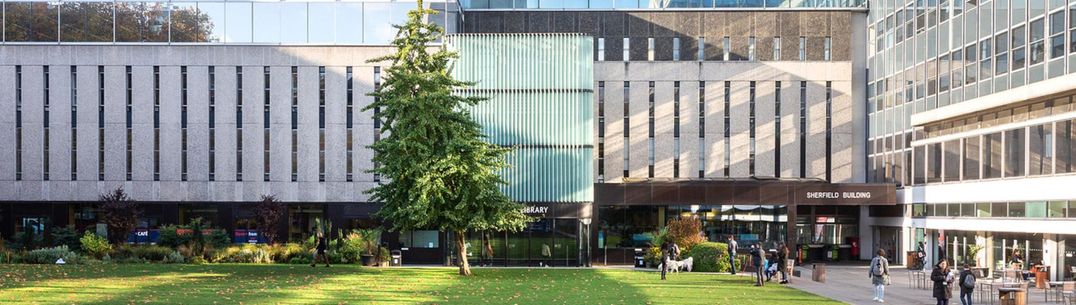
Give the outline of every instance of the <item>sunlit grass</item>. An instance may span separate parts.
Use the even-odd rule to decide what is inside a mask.
[[[657,273],[610,269],[475,269],[475,277],[458,277],[453,268],[362,268],[355,266],[311,267],[302,265],[124,265],[101,264],[63,266],[41,265],[0,265],[0,303],[63,304],[75,303],[106,304],[148,303],[153,304],[276,304],[522,304],[836,304],[836,302],[800,291],[779,286],[753,287],[749,278],[697,273],[672,274],[667,281],[659,281]]]

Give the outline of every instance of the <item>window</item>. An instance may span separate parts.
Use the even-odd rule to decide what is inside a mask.
[[[1044,24],[1045,22],[1043,18],[1039,18],[1032,21],[1029,28],[1030,36],[1030,45],[1031,65],[1042,63],[1045,59],[1045,31]]]
[[[754,36],[750,36],[752,37],[749,37],[748,60],[751,61],[755,61],[757,60],[756,55],[756,39]]]
[[[319,84],[319,181],[324,183],[325,179],[325,105],[325,83],[326,71],[324,65],[319,68],[319,74],[318,78]]]
[[[756,172],[755,173],[756,162],[755,158],[756,154],[756,110],[755,98],[756,92],[756,83],[752,80],[749,84],[749,96],[748,105],[749,115],[748,119],[749,127],[749,153],[748,157],[749,161],[749,176],[755,176]]]
[[[604,113],[605,103],[605,81],[599,81],[597,94],[598,102],[598,111],[597,115],[598,123],[598,151],[597,178],[599,183],[604,182],[604,147],[605,125],[605,117]]]
[[[781,177],[781,149],[782,145],[781,136],[781,89],[782,85],[781,81],[775,82],[774,105],[774,158],[775,156],[774,165],[774,177]]]
[[[731,145],[730,141],[731,135],[730,126],[731,122],[730,117],[731,91],[731,82],[725,80],[723,93],[724,101],[723,105],[724,117],[723,125],[724,129],[724,156],[723,173],[725,177],[730,177],[730,170],[731,156],[730,158]]]
[[[977,51],[976,46],[973,42],[965,48],[964,52],[966,65],[965,66],[964,76],[965,78],[964,83],[969,85],[975,83],[978,78],[978,74],[977,70],[978,64],[977,58],[978,50]]]
[[[774,61],[778,61],[781,60],[781,38],[782,37],[778,36],[773,38],[773,49],[772,51],[773,53],[772,57]]]
[[[349,66],[346,69],[346,145],[346,182],[353,182],[353,98],[353,67]]]
[[[1009,67],[1008,54],[1009,42],[1008,33],[1002,33],[995,36],[995,73],[999,75],[1008,72]]]
[[[698,87],[699,87],[698,102],[698,124],[699,128],[698,153],[699,158],[698,163],[698,178],[703,178],[706,166],[706,161],[705,128],[705,107],[706,93],[705,88],[706,84],[704,81],[700,81]]]
[[[598,38],[597,45],[598,50],[597,51],[597,61],[605,61],[605,39],[603,38]]]
[[[153,107],[154,115],[153,113],[154,129],[154,153],[153,157],[154,163],[154,181],[160,181],[160,100],[160,66],[154,66],[153,69],[154,74],[153,79]]]
[[[208,156],[209,160],[208,167],[208,181],[215,181],[215,92],[215,67],[211,65],[208,69],[209,103],[208,102],[209,110],[209,137]]]
[[[1018,70],[1025,67],[1026,51],[1025,47],[1026,41],[1026,36],[1025,27],[1022,25],[1012,30],[1012,70]]]
[[[630,93],[630,82],[626,81],[623,84],[623,92],[622,96],[623,98],[622,104],[623,112],[623,143],[630,143],[630,113],[629,109]],[[623,162],[623,177],[628,179],[630,170],[630,149],[624,149]]]
[[[961,147],[960,140],[951,140],[943,143],[943,151],[942,149],[943,159],[942,172],[944,181],[948,182],[959,181],[960,175],[960,168],[961,162],[960,153]]]
[[[826,61],[831,61],[832,45],[831,37],[826,36],[824,39],[824,58],[822,58]]]
[[[1065,10],[1061,10],[1050,15],[1049,34],[1050,32],[1050,58],[1052,59],[1059,58],[1066,54],[1065,49],[1065,39],[1064,35],[1065,31]]]
[[[379,117],[380,113],[380,108],[375,106],[374,111],[374,142],[379,141],[381,134],[381,121]],[[375,91],[379,90],[381,86],[381,70],[380,66],[375,66],[373,78]],[[374,173],[373,178],[374,182],[380,182],[380,173]],[[375,102],[379,102],[379,98],[375,97]],[[376,162],[375,167],[376,169]],[[375,155],[376,158],[376,152]]]
[[[77,66],[70,66],[70,85],[71,121],[71,136],[70,140],[71,146],[71,165],[70,163],[71,180],[73,181],[77,180],[77,124],[77,89],[78,85],[77,80]]]
[[[1076,120],[1067,120],[1056,123],[1056,130],[1054,133],[1057,152],[1055,166],[1055,173],[1070,173],[1076,171]]]
[[[982,159],[983,160],[982,167],[982,178],[987,179],[1000,178],[1002,169],[1002,133],[993,133],[983,136]]]
[[[825,178],[827,182],[832,182],[832,107],[832,99],[833,95],[832,88],[832,81],[826,81],[825,108],[826,140],[825,145],[825,163],[826,169]]]
[[[43,86],[43,139],[42,143],[43,147],[43,157],[42,166],[43,172],[43,180],[48,181],[50,177],[49,176],[50,171],[49,164],[49,141],[50,132],[49,125],[49,113],[50,97],[49,93],[50,89],[49,74],[49,66],[43,66],[43,75],[42,73]]]
[[[16,73],[15,78],[15,90],[16,100],[15,98],[16,105],[15,109],[16,119],[16,140],[15,147],[16,149],[15,154],[16,160],[16,181],[21,180],[22,172],[22,66],[15,66]]]
[[[654,61],[654,57],[655,41],[653,37],[647,39],[647,60],[650,61]]]
[[[673,40],[673,52],[672,57],[673,55],[673,61],[679,61],[680,59],[680,50],[681,46],[679,37],[674,37]]]
[[[1005,131],[1005,138],[1004,142],[1005,150],[1005,177],[1021,176],[1025,176],[1025,129],[1020,129]]]
[[[730,37],[727,36],[723,38],[722,43],[723,55],[723,59],[721,60],[728,61],[732,60],[731,55],[731,44]]]
[[[297,135],[298,115],[298,70],[296,66],[292,66],[291,69],[291,181],[296,182],[299,174],[297,173],[298,167],[297,163],[298,151]]]
[[[680,81],[674,81],[673,96],[674,100],[673,111],[674,144],[673,161],[673,178],[679,178],[679,167],[680,145]]]
[[[697,58],[698,61],[705,61],[706,57],[705,56],[705,49],[706,45],[705,41],[705,37],[699,37],[698,39],[698,43],[697,47],[698,51]]]
[[[270,85],[270,67],[264,65],[263,70],[263,145],[263,181],[270,181],[270,116],[271,111],[270,102],[271,98]]]
[[[1053,142],[1054,138],[1053,133],[1053,124],[1043,124],[1029,127],[1029,166],[1028,170],[1030,175],[1040,175],[1051,174],[1053,170]]]
[[[1076,5],[1072,5],[1074,6],[1070,6],[1068,14],[1069,14],[1069,24],[1070,28],[1069,35],[1069,53],[1076,53]]]
[[[963,180],[975,180],[979,179],[980,153],[981,139],[978,135],[964,139],[964,148],[962,152],[963,168]]]
[[[993,50],[991,47],[991,38],[987,38],[979,42],[979,46],[980,54],[979,58],[980,60],[980,73],[979,80],[986,80],[993,76],[993,67],[991,63],[991,59],[993,58]]]
[[[807,143],[806,141],[807,119],[807,81],[800,81],[800,107],[799,138],[800,148],[799,146],[800,166],[800,178],[806,178],[806,168],[807,164],[806,157],[806,147]]]
[[[654,178],[655,153],[654,147],[655,129],[655,82],[651,80],[648,84],[648,146],[649,150],[648,157],[648,178]]]
[[[126,180],[131,181],[132,179],[132,151],[133,147],[132,130],[133,100],[132,95],[133,91],[132,76],[132,66],[126,66],[126,129],[126,144],[127,142],[126,151]]]
[[[242,113],[243,99],[243,68],[240,66],[236,66],[236,107],[235,111],[236,117],[236,160],[236,181],[243,181],[243,117]]]
[[[798,56],[800,61],[805,61],[807,56],[806,55],[806,37],[800,35],[799,39],[798,52]]]
[[[188,92],[188,81],[187,66],[181,66],[181,133],[181,181],[187,181],[188,177],[188,170],[187,153],[188,153],[187,136]],[[103,71],[101,74],[101,79],[102,113],[103,111]],[[102,156],[101,158],[103,161],[103,146],[101,152]],[[103,127],[101,133],[103,136]]]
[[[626,62],[626,61],[630,61],[630,38],[626,37],[624,38],[623,39],[622,60]]]

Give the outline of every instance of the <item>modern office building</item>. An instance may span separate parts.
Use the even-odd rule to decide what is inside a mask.
[[[426,1],[441,14],[429,18],[455,35],[443,42],[461,54],[452,73],[478,85],[461,93],[493,97],[472,110],[494,143],[514,146],[505,190],[539,220],[518,233],[474,233],[473,239],[492,238],[498,265],[626,263],[651,233],[677,217],[700,217],[709,240],[735,235],[744,244],[786,241],[800,248],[806,260],[863,259],[880,247],[902,256],[923,242],[932,262],[943,257],[1001,269],[1014,251],[1051,266],[1055,278],[1073,276],[1076,258],[1076,194],[1068,188],[1076,171],[1073,97],[1076,93],[1076,2],[1061,0],[924,1],[920,0],[775,1],[673,0],[506,1]],[[381,181],[367,171],[381,124],[361,109],[373,100],[365,94],[380,85],[383,64],[366,61],[392,52],[387,43],[414,1],[249,2],[4,1],[0,63],[0,151],[0,236],[45,231],[56,225],[93,226],[97,221],[92,207],[99,194],[121,186],[146,205],[142,227],[147,230],[200,217],[239,234],[251,228],[249,205],[272,193],[289,204],[285,236],[299,238],[310,235],[312,219],[329,218],[340,228],[375,226],[377,206],[363,192]],[[406,262],[441,263],[453,258],[443,232],[417,231],[387,234],[392,247],[406,248]],[[973,258],[968,254],[975,244],[986,248]]]
[[[914,250],[922,241],[932,262],[943,256],[956,261],[972,261],[995,270],[1009,265],[1015,252],[1028,264],[1041,262],[1051,267],[1051,277],[1070,279],[1076,272],[1076,189],[1072,189],[1074,140],[1072,99],[1076,89],[1076,2],[1059,0],[1043,1],[1007,0],[979,1],[879,1],[870,2],[868,51],[869,67],[867,103],[869,110],[869,181],[900,184],[900,209],[875,209],[869,224],[879,246],[899,251]]]

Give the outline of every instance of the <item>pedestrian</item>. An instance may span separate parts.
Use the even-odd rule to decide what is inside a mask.
[[[736,261],[736,253],[737,243],[731,233],[728,237],[727,247],[729,256],[729,260],[731,268],[731,272],[734,276],[737,270]]]
[[[779,271],[781,275],[779,283],[782,284],[786,284],[790,283],[790,279],[787,273],[788,263],[790,252],[786,244],[782,243],[778,252],[777,260]]]
[[[315,252],[310,266],[315,267],[319,259],[323,260],[325,264],[325,267],[329,267],[330,265],[329,259],[325,252],[327,247],[326,239],[322,233],[317,233],[317,240]]]
[[[485,260],[485,266],[492,266],[493,262],[494,254],[493,249],[491,245],[491,235],[486,231],[483,235],[483,252]]]
[[[971,271],[970,266],[967,262],[963,264],[963,269],[960,273],[959,280],[960,294],[960,298],[962,305],[972,305],[972,297],[976,284],[976,277]]]
[[[668,270],[668,265],[670,253],[670,246],[668,241],[661,243],[660,250],[661,256],[661,260],[659,268],[660,270],[661,280],[666,280],[666,274]]]
[[[953,281],[953,276],[946,260],[940,260],[935,266],[930,277],[933,282],[933,296],[937,301],[936,305],[948,305],[951,298],[951,285]]]
[[[890,284],[888,260],[886,258],[886,253],[883,249],[879,249],[876,256],[871,260],[869,277],[871,278],[875,293],[873,300],[877,302],[884,303],[885,286]]]
[[[758,245],[751,245],[750,250],[750,254],[752,258],[752,266],[755,267],[755,274],[756,280],[755,286],[763,286],[763,277],[765,272],[764,261],[762,255],[762,251]]]
[[[926,264],[925,263],[925,257],[926,259],[925,250],[925,246],[924,242],[919,242],[916,251],[916,263],[915,261],[916,270],[921,270],[925,269]]]

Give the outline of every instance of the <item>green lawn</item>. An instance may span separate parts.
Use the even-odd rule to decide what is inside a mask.
[[[0,265],[0,303],[56,304],[61,303],[112,304],[146,303],[193,304],[265,304],[270,303],[327,304],[631,304],[838,304],[831,300],[778,285],[768,285],[763,288],[753,287],[749,278],[707,274],[672,274],[669,281],[659,281],[657,273],[607,269],[475,269],[475,277],[463,278],[455,275],[455,268],[363,268],[345,265],[313,268],[303,265],[183,265],[146,264],[135,265],[98,264],[61,266],[47,265]]]

